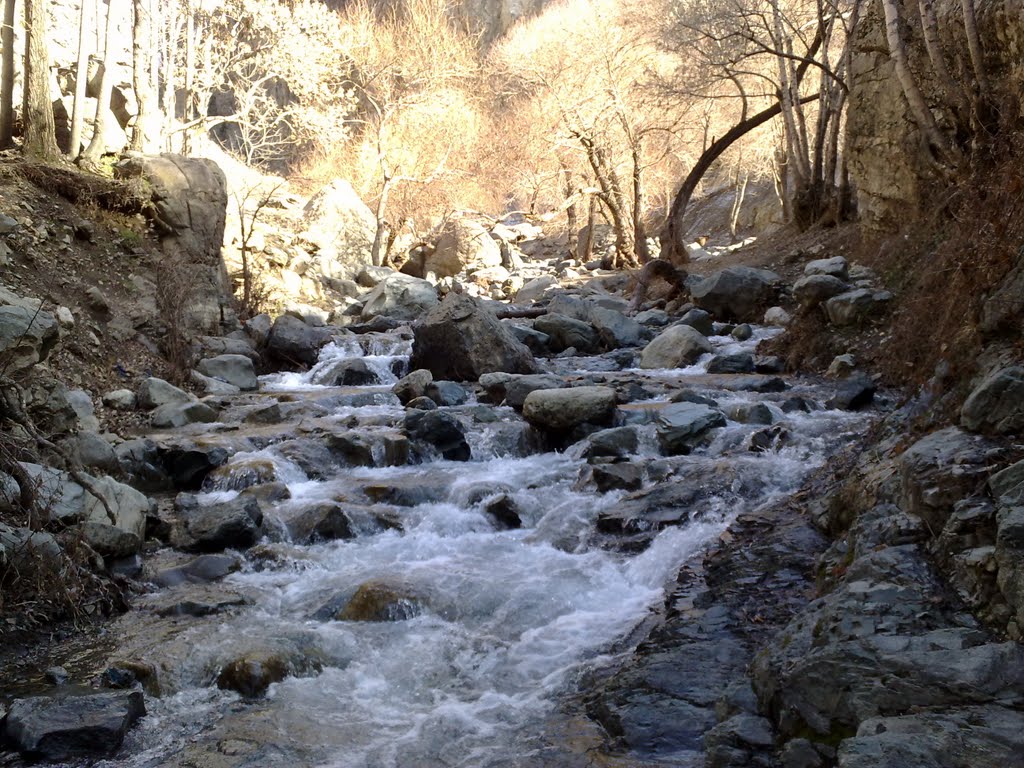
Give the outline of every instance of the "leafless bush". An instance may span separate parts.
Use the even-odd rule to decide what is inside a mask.
[[[161,350],[169,364],[171,372],[170,376],[175,383],[181,384],[186,380],[190,366],[190,354],[188,327],[188,314],[195,297],[193,269],[183,255],[165,253],[156,266],[156,301],[164,329],[163,337],[160,341]]]

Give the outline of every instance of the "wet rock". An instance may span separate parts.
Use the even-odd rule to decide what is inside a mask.
[[[250,547],[259,540],[263,516],[256,498],[240,496],[231,501],[201,506],[195,497],[182,494],[175,501],[181,517],[181,525],[175,530],[173,538],[175,546],[188,551],[205,552],[215,552],[230,548],[243,549]]]
[[[421,593],[409,585],[396,581],[375,580],[362,583],[348,602],[337,614],[335,618],[340,621],[371,622],[402,621],[410,619],[422,613],[427,606],[427,602]]]
[[[764,752],[773,746],[774,734],[770,721],[754,714],[740,713],[715,726],[703,737],[706,756],[705,762],[706,768],[774,768],[775,762]],[[750,753],[752,747],[755,753]]]
[[[522,527],[522,522],[518,506],[513,498],[508,493],[503,493],[484,502],[483,511],[492,518],[501,527],[507,529],[518,529]]]
[[[378,284],[367,296],[361,312],[361,318],[365,321],[381,316],[392,320],[407,321],[419,319],[433,310],[438,304],[437,292],[434,286],[428,281],[399,273],[395,273]]]
[[[38,760],[59,761],[112,755],[119,749],[128,730],[146,712],[142,691],[77,694],[62,694],[52,697],[36,697],[15,700],[3,724],[3,732],[6,740],[26,758]]]
[[[670,404],[659,411],[657,418],[657,437],[663,453],[669,455],[688,454],[700,441],[705,434],[712,429],[726,425],[726,418],[721,412],[705,405],[685,402]]]
[[[338,360],[325,371],[317,375],[316,383],[328,386],[365,386],[378,384],[378,376],[367,364],[364,359],[358,358]]]
[[[753,330],[749,324],[744,323],[735,327],[731,332],[731,336],[738,341],[747,341],[753,337]]]
[[[526,397],[523,406],[523,416],[532,426],[551,431],[567,431],[582,424],[608,425],[614,417],[616,410],[616,395],[614,390],[606,387],[592,386],[563,389],[535,390]]]
[[[178,428],[191,424],[216,422],[219,417],[218,411],[213,407],[205,403],[196,401],[183,403],[169,403],[156,408],[151,415],[151,423],[155,428],[162,429]]]
[[[270,685],[284,680],[292,671],[291,661],[282,653],[271,651],[253,651],[229,662],[217,674],[216,683],[218,688],[237,692],[245,698],[252,699],[262,697],[267,691]]]
[[[438,407],[437,403],[429,397],[423,396],[415,398],[408,403],[406,407],[413,410],[429,411],[436,410]]]
[[[999,500],[1001,504],[1008,506],[1024,504],[1024,461],[1020,461],[996,473],[989,478],[989,487],[992,492],[993,497]]]
[[[637,452],[639,440],[636,428],[627,426],[602,430],[587,437],[584,442],[583,457],[589,460],[603,458],[623,458],[633,455]]]
[[[685,313],[679,321],[680,324],[692,327],[704,336],[710,336],[715,334],[714,323],[710,313],[704,310],[696,308],[692,308]]]
[[[32,309],[23,306],[4,305],[0,307],[0,355],[4,360],[8,374],[26,370],[38,363],[45,361],[59,340],[60,332],[58,320],[49,311]]]
[[[961,412],[961,425],[968,430],[979,432],[994,432],[998,434],[1012,434],[1024,431],[1024,367],[1015,366],[999,370],[989,376],[978,385],[964,403]]]
[[[558,353],[574,347],[579,353],[592,354],[599,352],[600,342],[598,333],[590,323],[563,315],[549,313],[538,318],[534,323],[535,329],[549,336],[548,345],[552,352]]]
[[[765,403],[744,403],[730,407],[726,412],[729,418],[734,421],[744,424],[760,424],[769,425],[773,423],[774,419],[770,408]]]
[[[316,364],[321,348],[330,342],[336,330],[328,327],[314,327],[290,315],[281,315],[275,321],[267,337],[265,352],[268,359],[278,365],[290,369],[298,369],[310,367]]]
[[[804,268],[804,274],[808,276],[817,275],[822,275],[831,276],[843,281],[849,280],[849,270],[847,260],[840,256],[830,258],[813,260],[807,263]]]
[[[670,398],[670,402],[675,403],[687,402],[705,405],[714,408],[718,407],[718,402],[712,398],[700,394],[688,389],[684,389],[673,393]]]
[[[776,274],[767,270],[744,267],[730,267],[705,278],[691,287],[691,295],[695,304],[720,319],[731,319],[742,322],[747,321],[755,322],[775,297],[781,278]]]
[[[285,419],[280,404],[275,402],[267,405],[258,406],[246,412],[244,419],[245,423],[250,424],[268,425],[282,423]]]
[[[234,395],[242,392],[238,387],[220,380],[201,374],[199,371],[193,370],[190,375],[190,379],[198,388],[203,395],[213,395],[217,396]]]
[[[914,444],[901,455],[898,463],[900,475],[901,505],[906,512],[920,517],[936,533],[942,529],[953,510],[954,504],[967,496],[983,484],[989,472],[991,444],[983,438],[965,433],[954,426],[928,435]]]
[[[526,397],[535,390],[561,388],[566,386],[565,381],[558,377],[546,374],[529,374],[525,375],[515,374],[494,373],[481,376],[479,382],[484,388],[490,401],[497,404],[503,403],[520,410]]]
[[[329,449],[336,457],[341,458],[345,464],[353,466],[374,466],[373,445],[367,437],[355,432],[348,432],[341,434],[328,436],[326,444]]]
[[[224,354],[218,356],[201,360],[198,365],[198,371],[204,375],[230,384],[243,391],[253,391],[258,389],[258,382],[253,361],[248,357],[237,354]]]
[[[451,293],[441,305],[430,311],[414,331],[414,339],[410,367],[429,369],[435,379],[462,381],[477,381],[482,374],[500,371],[512,373],[532,373],[536,369],[532,355],[526,347],[515,339],[507,329],[494,315],[468,296]]]
[[[640,367],[646,369],[668,368],[672,369],[694,364],[704,354],[713,351],[713,347],[707,339],[695,329],[687,325],[676,325],[665,330],[645,347],[641,355]]]
[[[392,387],[392,391],[399,399],[403,405],[407,405],[409,401],[426,395],[428,386],[434,380],[430,371],[426,369],[418,369],[413,371],[400,380]]]
[[[591,478],[600,493],[606,493],[613,490],[621,490],[634,491],[640,489],[643,483],[643,466],[631,463],[614,463],[608,464],[602,463],[591,466]]]
[[[214,582],[240,570],[242,562],[237,556],[218,554],[205,554],[195,558],[180,566],[164,569],[156,573],[152,578],[152,582],[158,586],[166,588],[177,586],[186,583],[198,584]]]
[[[137,606],[142,609],[147,609],[161,617],[189,617],[198,618],[223,614],[253,604],[251,599],[234,591],[212,586],[191,584],[186,587],[177,588],[145,598]]]
[[[471,457],[471,450],[466,440],[464,430],[459,421],[448,413],[435,411],[410,411],[406,413],[404,424],[406,433],[411,439],[428,443],[436,448],[445,459],[456,461],[468,461]]]
[[[350,520],[341,507],[337,503],[325,502],[306,508],[286,523],[291,538],[294,543],[306,545],[325,541],[354,538],[355,534]]]
[[[857,411],[870,405],[873,401],[877,388],[873,381],[867,375],[855,375],[840,384],[835,394],[827,401],[826,406],[831,409]]]
[[[649,338],[647,329],[638,322],[619,311],[597,305],[590,305],[588,313],[588,321],[597,332],[601,346],[605,349],[615,349],[625,347],[635,347],[640,346]]]
[[[842,293],[831,298],[824,302],[826,313],[830,322],[837,326],[848,326],[874,319],[884,310],[891,296],[885,292],[877,292],[867,289],[857,289]]]
[[[755,368],[753,354],[745,352],[726,355],[717,355],[709,362],[707,370],[708,374],[732,374],[753,373]]]
[[[776,393],[786,391],[790,387],[783,378],[775,376],[759,376],[737,375],[735,379],[727,383],[723,383],[723,387],[733,391],[767,393]]]
[[[461,405],[467,402],[469,398],[469,394],[464,387],[455,382],[449,381],[435,381],[428,385],[426,392],[426,396],[435,402],[438,406],[447,407],[452,407]]]
[[[155,409],[166,405],[190,403],[194,401],[193,396],[177,387],[159,378],[151,377],[141,381],[136,394],[137,406],[147,410]]]
[[[199,490],[209,473],[226,462],[229,455],[225,449],[217,447],[170,447],[159,449],[149,441],[142,442],[130,441],[136,445],[130,455],[123,451],[127,443],[118,447],[119,458],[123,467],[130,462],[129,467],[138,468],[138,462],[150,463],[152,456],[157,460],[169,477],[174,488],[185,490]]]
[[[802,278],[796,281],[793,286],[793,298],[806,310],[813,309],[826,301],[847,291],[850,287],[843,280],[830,275],[820,274],[814,274]]]

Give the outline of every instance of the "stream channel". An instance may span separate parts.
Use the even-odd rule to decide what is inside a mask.
[[[465,404],[441,408],[462,423],[471,455],[468,461],[445,460],[429,443],[405,440],[402,429],[406,412],[390,389],[406,369],[411,340],[399,334],[369,334],[326,346],[316,367],[306,373],[265,375],[259,392],[225,398],[222,421],[153,436],[166,444],[225,448],[229,461],[207,477],[195,500],[201,505],[231,502],[243,493],[261,498],[263,542],[238,557],[238,568],[214,583],[182,583],[141,595],[132,611],[112,624],[87,656],[96,670],[132,664],[148,668],[147,716],[132,730],[118,756],[97,766],[335,766],[342,768],[570,765],[560,710],[590,674],[628,664],[636,631],[661,606],[679,568],[724,532],[736,516],[794,493],[809,474],[868,425],[869,416],[824,407],[832,386],[816,381],[771,376],[706,374],[708,354],[691,368],[641,371],[621,355],[551,359],[540,364],[572,384],[603,384],[619,392],[618,422],[634,435],[617,462],[640,470],[603,493],[592,474],[594,440],[587,438],[554,450],[510,407],[479,402],[469,386]],[[680,390],[712,399],[729,418],[688,455],[662,456],[656,432],[658,414]],[[241,658],[281,666],[280,678],[248,699],[216,685],[224,670]],[[343,511],[341,538],[302,545],[291,542],[289,522],[311,509]],[[354,620],[344,609],[361,585],[384,585],[387,605],[370,605],[384,620]],[[323,386],[340,361],[362,357],[376,382],[355,387]],[[750,352],[774,330],[757,329],[749,341],[713,336],[716,353]],[[173,568],[195,557],[168,549],[150,557],[146,573]],[[657,765],[699,765],[696,754],[656,755]]]

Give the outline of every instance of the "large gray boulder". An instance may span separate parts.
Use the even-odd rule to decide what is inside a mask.
[[[119,749],[128,730],[145,712],[143,692],[137,691],[111,691],[82,694],[62,694],[52,697],[35,697],[15,700],[3,724],[3,735],[22,755],[32,760],[63,761],[112,755]]]
[[[830,299],[847,291],[849,286],[842,280],[832,275],[822,274],[811,274],[796,281],[793,286],[793,296],[800,305],[806,309],[811,309]]]
[[[781,279],[778,275],[770,271],[748,267],[730,267],[710,275],[691,287],[691,295],[696,305],[712,314],[719,320],[733,320],[743,322],[756,322],[773,302]]]
[[[585,386],[565,389],[551,389],[535,390],[528,395],[523,404],[523,417],[532,425],[541,429],[558,432],[567,431],[582,424],[609,425],[614,418],[616,410],[616,393],[612,388],[596,386]]]
[[[0,307],[0,357],[10,374],[25,370],[46,359],[59,339],[59,323],[51,313],[42,310],[38,311],[21,306],[7,305]]]
[[[847,260],[843,257],[838,256],[829,258],[813,260],[805,264],[804,273],[807,276],[822,275],[835,277],[842,281],[849,280],[849,269]]]
[[[303,214],[306,228],[301,237],[317,246],[321,253],[327,254],[343,264],[353,266],[370,264],[372,245],[376,230],[376,220],[374,214],[359,197],[349,182],[341,179],[335,179],[315,194],[306,204]]]
[[[175,502],[180,515],[180,524],[172,533],[172,543],[179,548],[196,552],[215,552],[230,548],[245,549],[256,543],[260,536],[263,517],[258,501],[252,496],[240,496],[233,500],[221,503],[202,505],[195,497],[182,494]]]
[[[381,281],[377,285],[367,296],[361,312],[361,319],[368,320],[380,316],[402,321],[410,321],[418,319],[438,305],[437,292],[433,285],[428,281],[400,273],[395,274]]]
[[[609,308],[593,305],[589,311],[589,322],[596,329],[603,347],[607,349],[614,349],[624,347],[636,347],[642,345],[649,336],[646,328],[635,320],[618,311]]]
[[[999,370],[989,376],[978,385],[964,403],[961,412],[961,423],[964,428],[973,431],[994,432],[1000,434],[1018,434],[1024,431],[1024,367],[1015,366]]]
[[[204,375],[230,384],[243,391],[252,391],[258,389],[258,381],[253,362],[249,357],[237,354],[225,354],[201,360],[198,365],[198,371]]]
[[[726,426],[726,419],[722,412],[703,404],[688,402],[680,402],[667,405],[658,412],[656,433],[663,453],[670,455],[688,454],[704,436],[710,429]]]
[[[535,365],[532,355],[492,313],[468,296],[452,293],[438,306],[431,310],[415,329],[410,368],[430,370],[436,380],[476,381],[482,374],[501,371],[512,373],[534,373]]]
[[[551,351],[557,353],[572,347],[584,355],[599,352],[599,337],[597,332],[590,323],[563,315],[549,313],[537,318],[534,323],[534,329],[549,336],[548,345]]]
[[[216,422],[219,416],[217,409],[207,403],[194,401],[183,403],[168,403],[155,409],[150,416],[152,426],[159,429],[179,428],[191,424]]]
[[[453,277],[471,267],[480,268],[500,267],[502,263],[501,251],[498,245],[483,226],[469,219],[457,218],[448,222],[439,239],[433,252],[427,256],[425,263],[425,271],[434,273],[437,277]]]
[[[136,394],[136,401],[138,406],[144,409],[151,410],[169,404],[182,404],[196,400],[192,395],[162,379],[154,377],[145,378],[139,385]]]
[[[837,326],[850,326],[877,318],[885,309],[892,296],[886,292],[882,291],[877,292],[866,289],[856,289],[838,294],[826,300],[824,306],[830,323]]]
[[[314,365],[318,360],[320,349],[331,341],[336,330],[328,327],[314,327],[295,317],[288,315],[282,315],[275,320],[266,341],[266,352],[268,357],[277,363],[289,367],[308,367]]]
[[[645,369],[678,368],[695,363],[702,355],[713,351],[712,345],[699,331],[688,325],[676,325],[665,330],[645,347],[640,357],[640,367]]]

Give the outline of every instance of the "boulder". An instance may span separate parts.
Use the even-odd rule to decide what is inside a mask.
[[[25,370],[46,359],[60,337],[59,323],[51,313],[43,310],[35,310],[20,306],[6,305],[0,307],[0,359],[3,359],[8,372],[13,373]]]
[[[109,471],[115,471],[119,465],[118,459],[113,447],[102,435],[91,431],[85,431],[78,434],[75,439],[78,456],[84,466],[88,468],[97,468]]]
[[[594,305],[589,308],[588,318],[590,323],[596,330],[603,348],[612,349],[641,346],[648,337],[647,331],[643,325],[619,311],[600,306]]]
[[[253,361],[249,357],[237,354],[224,354],[214,357],[201,360],[198,365],[198,371],[204,375],[230,384],[243,391],[252,391],[258,389],[258,382]]]
[[[137,397],[131,390],[125,389],[119,389],[108,392],[102,396],[103,405],[114,410],[125,411],[134,410],[137,404]]]
[[[658,412],[656,433],[662,450],[666,455],[688,454],[710,429],[726,426],[726,418],[721,412],[709,406],[696,403],[681,402],[667,405]]]
[[[207,376],[194,369],[190,375],[190,379],[204,396],[227,396],[239,394],[241,390],[240,388],[224,381]]]
[[[800,279],[795,282],[792,290],[794,299],[805,309],[812,309],[824,302],[847,291],[849,287],[842,279],[828,274],[811,274]]]
[[[98,433],[100,426],[99,422],[95,415],[92,397],[87,391],[80,390],[67,390],[66,395],[67,401],[74,411],[77,417],[79,429]]]
[[[830,323],[837,326],[849,326],[874,319],[884,310],[892,295],[885,292],[877,292],[867,289],[857,289],[839,294],[828,299],[823,303]]]
[[[343,621],[368,622],[403,621],[413,618],[423,612],[427,605],[425,597],[417,590],[409,585],[394,580],[373,580],[361,584],[346,605],[336,614],[335,619]]]
[[[452,407],[461,405],[466,403],[469,398],[469,394],[463,386],[455,382],[449,381],[434,381],[427,386],[426,395],[439,406],[446,407]]]
[[[993,497],[1004,504],[1013,505],[1024,505],[1024,461],[1020,461],[992,475],[988,481]]]
[[[234,691],[247,699],[255,699],[263,696],[271,684],[281,681],[298,671],[287,653],[266,649],[261,649],[248,652],[230,661],[219,670],[216,680],[217,688]]]
[[[746,267],[731,267],[712,274],[691,287],[691,295],[695,304],[721,320],[756,321],[775,298],[781,278],[771,271]]]
[[[361,358],[340,359],[315,376],[315,383],[328,386],[363,386],[374,385],[378,383],[378,374]]]
[[[763,321],[765,325],[780,327],[784,327],[788,325],[792,319],[789,313],[782,307],[775,306],[767,309],[764,315]]]
[[[154,410],[151,415],[151,423],[155,428],[162,429],[177,428],[196,423],[209,423],[216,422],[219,416],[218,411],[213,407],[205,403],[195,401],[184,403],[169,403]]]
[[[428,443],[436,448],[446,460],[469,461],[472,455],[462,425],[450,414],[433,410],[411,410],[406,413],[405,422],[405,431],[410,438]]]
[[[399,399],[402,404],[406,405],[412,400],[426,395],[427,388],[433,380],[431,372],[426,369],[418,369],[413,371],[400,380],[392,387],[392,391]]]
[[[305,545],[331,540],[354,538],[355,534],[350,520],[339,504],[329,502],[325,502],[306,508],[286,523],[292,542]]]
[[[37,697],[15,700],[3,724],[3,733],[6,740],[25,757],[33,760],[66,761],[81,758],[93,758],[113,755],[120,747],[128,730],[146,712],[142,691],[117,691],[79,694],[59,694],[53,697]]]
[[[645,347],[640,357],[640,367],[645,369],[678,368],[695,363],[702,355],[713,351],[713,347],[706,337],[689,325],[676,325],[665,330]]]
[[[961,412],[961,425],[966,429],[978,432],[991,432],[1010,435],[1024,432],[1024,367],[1016,366],[998,370],[983,380],[972,392],[964,403]]]
[[[425,271],[434,273],[439,277],[453,277],[471,267],[486,268],[501,267],[502,263],[501,251],[498,245],[486,230],[478,223],[468,218],[456,218],[447,223],[432,253],[427,256],[425,263]]]
[[[550,313],[537,318],[534,323],[534,329],[549,336],[548,345],[552,352],[559,353],[571,347],[584,354],[592,354],[599,351],[599,337],[597,332],[590,323],[563,315]]]
[[[228,548],[247,549],[259,540],[263,516],[257,500],[252,497],[240,496],[228,502],[201,505],[195,497],[182,494],[175,501],[180,514],[180,525],[171,536],[174,545],[184,550],[198,552],[217,552]]]
[[[680,324],[690,326],[705,336],[710,336],[714,334],[714,323],[710,314],[703,309],[693,308],[685,313],[679,321]]]
[[[830,258],[813,260],[805,264],[804,273],[807,276],[821,275],[834,277],[844,282],[849,279],[849,272],[847,260],[840,256]]]
[[[140,384],[136,394],[136,401],[139,407],[150,410],[169,404],[179,404],[192,402],[196,399],[187,392],[161,379],[154,377],[144,379]]]
[[[863,374],[851,376],[839,385],[835,395],[826,402],[827,408],[855,411],[869,406],[873,401],[877,387],[871,378]]]
[[[438,305],[437,292],[431,282],[399,273],[395,274],[381,281],[367,296],[360,314],[364,321],[380,316],[399,321],[410,321],[419,319]]]
[[[582,424],[607,425],[611,423],[616,413],[616,393],[612,388],[596,386],[585,386],[563,389],[546,389],[533,391],[526,398],[523,404],[523,416],[531,425],[549,431],[564,432]]]
[[[376,219],[373,213],[363,202],[348,181],[336,178],[312,196],[303,209],[303,217],[306,227],[301,238],[317,246],[321,252],[325,252],[343,264],[353,266],[370,264],[372,246],[376,231]]]
[[[753,373],[755,368],[753,355],[747,351],[738,353],[726,355],[717,355],[708,363],[707,373],[712,374],[734,374]]]
[[[547,295],[559,289],[559,282],[555,277],[548,275],[544,275],[529,281],[515,294],[515,302],[518,304],[527,304],[535,302],[543,298]]]
[[[468,296],[452,293],[438,306],[429,312],[422,322],[415,327],[410,367],[430,370],[435,380],[476,381],[482,374],[501,371],[512,373],[532,373],[535,369],[532,353],[514,337],[494,315]]]
[[[311,367],[317,362],[321,348],[332,340],[335,330],[327,327],[313,327],[298,319],[289,315],[282,315],[276,319],[268,335],[266,343],[266,353],[269,358],[278,364],[293,368]]]
[[[164,569],[156,573],[151,579],[154,584],[161,587],[168,588],[187,583],[194,584],[202,584],[218,581],[231,573],[238,571],[242,566],[242,560],[235,556],[220,554],[203,554],[179,566]]]

